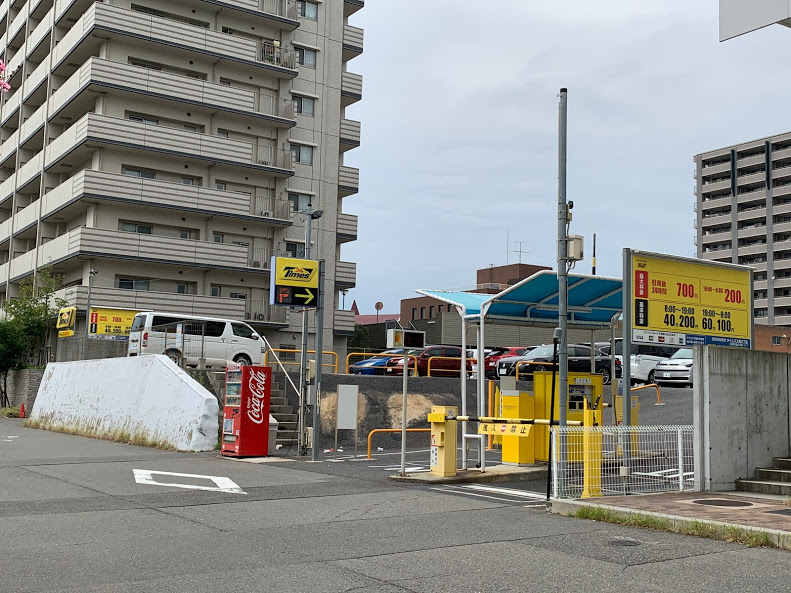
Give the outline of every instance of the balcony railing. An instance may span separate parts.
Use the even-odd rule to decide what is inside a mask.
[[[347,310],[334,310],[334,318],[333,329],[335,334],[341,334],[352,335],[355,330],[355,316],[353,311]]]
[[[245,318],[250,321],[255,322],[263,322],[285,324],[287,323],[287,307],[272,305],[267,301],[259,300],[248,300],[244,302],[246,306],[246,311]]]

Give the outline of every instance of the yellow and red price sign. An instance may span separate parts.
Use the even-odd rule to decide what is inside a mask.
[[[136,310],[120,309],[111,309],[91,307],[90,312],[90,317],[89,336],[93,338],[98,338],[118,340],[128,340],[132,323],[135,316],[140,311]]]
[[[752,270],[746,267],[637,252],[631,253],[632,306],[632,338],[634,342],[664,343],[678,345],[712,344],[750,348],[752,338]]]

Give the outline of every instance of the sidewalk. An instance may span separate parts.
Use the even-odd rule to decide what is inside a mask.
[[[677,493],[607,497],[591,499],[551,500],[550,511],[557,514],[576,515],[580,509],[591,508],[604,510],[621,517],[641,516],[662,519],[675,525],[694,522],[721,527],[734,527],[765,534],[774,546],[791,551],[791,501],[787,497],[739,492],[685,492]]]

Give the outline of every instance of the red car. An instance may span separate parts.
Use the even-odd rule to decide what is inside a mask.
[[[496,347],[486,356],[484,365],[485,377],[489,379],[498,379],[497,368],[497,363],[501,358],[513,356],[522,356],[536,347],[532,346],[530,347]]]
[[[417,375],[428,376],[429,359],[434,358],[431,362],[431,376],[459,377],[461,362],[462,349],[456,346],[432,345],[414,354],[417,364]],[[394,376],[403,375],[403,357],[391,358],[387,363],[386,375]],[[415,359],[409,359],[410,375],[414,375]],[[472,361],[467,359],[466,369],[468,376],[472,371]]]

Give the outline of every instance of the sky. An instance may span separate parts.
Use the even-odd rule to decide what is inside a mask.
[[[621,278],[623,247],[694,257],[694,154],[791,130],[791,78],[783,61],[791,48],[791,30],[778,24],[723,43],[718,42],[718,0],[568,0],[547,2],[535,0],[370,0],[349,22],[365,31],[364,54],[348,62],[348,70],[363,75],[363,100],[347,109],[346,118],[362,121],[362,146],[346,153],[344,164],[360,168],[360,193],[343,199],[343,211],[359,216],[358,241],[343,245],[340,259],[357,262],[357,286],[344,297],[347,309],[355,300],[361,314],[373,314],[376,301],[383,302],[383,312],[398,312],[401,299],[415,297],[417,288],[452,289],[473,287],[477,269],[509,263],[521,262],[556,267],[559,88],[568,87],[568,147],[567,198],[574,202],[570,234],[584,235],[585,257],[573,271],[590,274],[592,241],[595,232],[597,274]]]

